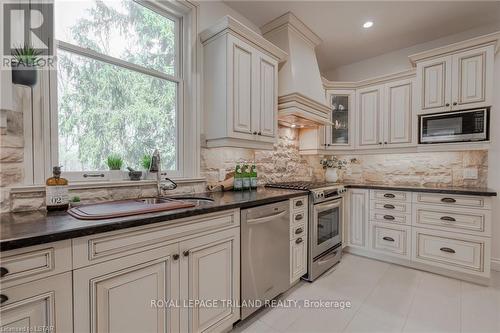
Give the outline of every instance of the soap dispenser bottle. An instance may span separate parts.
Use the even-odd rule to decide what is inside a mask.
[[[47,179],[46,184],[46,206],[48,211],[60,210],[64,210],[68,209],[69,203],[68,187],[68,183],[67,179],[61,177],[61,166],[53,166],[53,176]]]

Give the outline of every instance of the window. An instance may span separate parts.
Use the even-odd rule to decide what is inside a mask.
[[[180,62],[180,19],[159,8],[153,7],[151,3],[127,0],[117,1],[55,1],[55,30],[57,54],[57,135],[53,135],[53,141],[57,137],[58,162],[73,180],[84,180],[83,176],[92,172],[106,180],[106,158],[111,154],[118,154],[123,158],[125,166],[141,169],[140,160],[146,154],[151,154],[156,147],[160,149],[163,170],[170,170],[171,175],[180,175],[180,157],[182,149],[182,91],[183,83]]]

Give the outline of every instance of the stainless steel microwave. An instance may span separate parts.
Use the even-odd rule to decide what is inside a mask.
[[[489,108],[476,109],[436,114],[423,115],[419,117],[419,130],[420,134],[419,143],[424,144],[458,142],[485,141],[489,140]]]

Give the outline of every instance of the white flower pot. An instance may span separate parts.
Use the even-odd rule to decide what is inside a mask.
[[[124,178],[124,174],[122,170],[110,170],[110,180],[116,181],[117,180],[123,180]]]
[[[338,181],[338,173],[336,168],[327,168],[326,170],[325,177],[326,181],[332,183],[334,183]]]

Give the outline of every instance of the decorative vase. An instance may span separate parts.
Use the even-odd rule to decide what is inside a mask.
[[[37,81],[37,67],[32,65],[25,65],[27,64],[12,62],[12,81],[14,84],[18,84],[27,86],[31,87],[35,85]]]
[[[325,177],[326,181],[330,183],[336,183],[338,180],[338,173],[336,168],[327,168],[326,170]]]
[[[113,181],[120,180],[124,179],[124,173],[120,170],[110,170],[110,180],[115,180]]]

